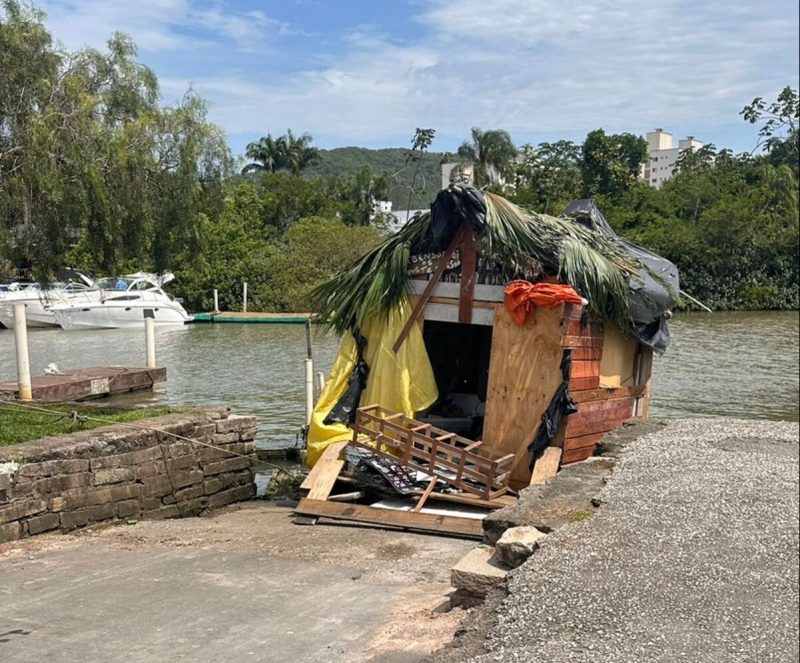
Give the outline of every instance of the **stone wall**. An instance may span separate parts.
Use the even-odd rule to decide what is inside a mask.
[[[60,437],[48,438],[0,448],[0,542],[58,529],[66,531],[92,524],[131,519],[152,519],[193,516],[208,510],[255,496],[254,472],[256,423],[253,417],[228,416],[224,409],[213,409],[191,414],[175,414],[133,422],[129,425],[113,425]],[[176,438],[170,432],[191,440]]]

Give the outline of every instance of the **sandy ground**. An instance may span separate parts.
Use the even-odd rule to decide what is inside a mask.
[[[216,512],[212,517],[141,523],[89,530],[71,535],[51,534],[0,545],[0,661],[7,663],[43,661],[108,661],[130,656],[138,660],[345,662],[411,663],[422,659],[451,639],[465,613],[459,610],[448,612],[449,569],[475,542],[364,527],[333,525],[302,526],[293,524],[291,509],[266,502],[254,502]]]

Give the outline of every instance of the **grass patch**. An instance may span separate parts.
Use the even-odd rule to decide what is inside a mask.
[[[84,405],[42,405],[49,413],[31,409],[12,403],[0,402],[0,446],[9,445],[51,436],[61,436],[83,430],[88,430],[116,423],[130,422],[179,411],[175,408],[161,407],[126,409]],[[76,420],[70,414],[76,412],[80,419]],[[92,419],[82,420],[84,416]]]
[[[569,516],[569,523],[576,523],[583,522],[590,519],[593,515],[593,511],[587,510],[577,510],[579,511],[572,512]]]

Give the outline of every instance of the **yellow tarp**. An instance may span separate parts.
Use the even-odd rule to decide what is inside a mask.
[[[431,405],[439,395],[419,325],[415,325],[396,355],[392,348],[411,312],[411,307],[407,299],[403,299],[385,318],[376,321],[361,330],[367,341],[364,358],[369,368],[367,384],[361,396],[360,405],[378,404],[388,409],[411,416]],[[326,425],[322,422],[346,390],[348,380],[357,359],[356,341],[350,333],[346,333],[323,390],[313,412],[309,430],[307,463],[311,468],[328,445],[351,438],[352,431],[344,424]]]

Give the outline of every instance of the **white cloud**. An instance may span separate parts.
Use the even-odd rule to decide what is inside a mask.
[[[240,12],[228,10],[218,1],[203,5],[193,0],[137,0],[133,2],[119,2],[115,0],[42,0],[41,5],[47,14],[48,24],[60,40],[70,49],[102,45],[111,34],[117,31],[127,32],[143,52],[160,53],[219,47],[219,40],[231,41],[237,49],[249,50],[271,35],[292,33],[292,26],[271,18],[259,10]]]
[[[211,71],[199,68],[189,76],[161,71],[163,90],[176,95],[191,84],[211,102],[211,117],[233,135],[250,135],[294,129],[322,136],[330,143],[355,144],[410,136],[415,126],[430,126],[456,141],[473,126],[508,128],[520,143],[532,135],[584,132],[601,126],[611,131],[643,132],[655,126],[686,127],[701,138],[703,130],[738,123],[737,111],[755,95],[769,96],[797,78],[797,8],[777,0],[690,3],[685,0],[572,0],[429,0],[419,3],[415,20],[424,35],[408,41],[403,34],[386,33],[392,26],[357,25],[333,39],[335,47],[323,46],[318,38],[306,37],[307,54],[314,53],[317,65],[281,72],[263,55],[244,65],[230,63]],[[100,0],[49,0],[50,25],[65,42],[119,29],[129,31],[144,50],[177,50],[193,47],[199,39],[210,40],[223,63],[225,47],[220,40],[255,48],[267,35],[300,34],[299,29],[274,20],[260,11],[233,13],[219,3],[203,6],[188,0],[143,0],[119,10]]]

